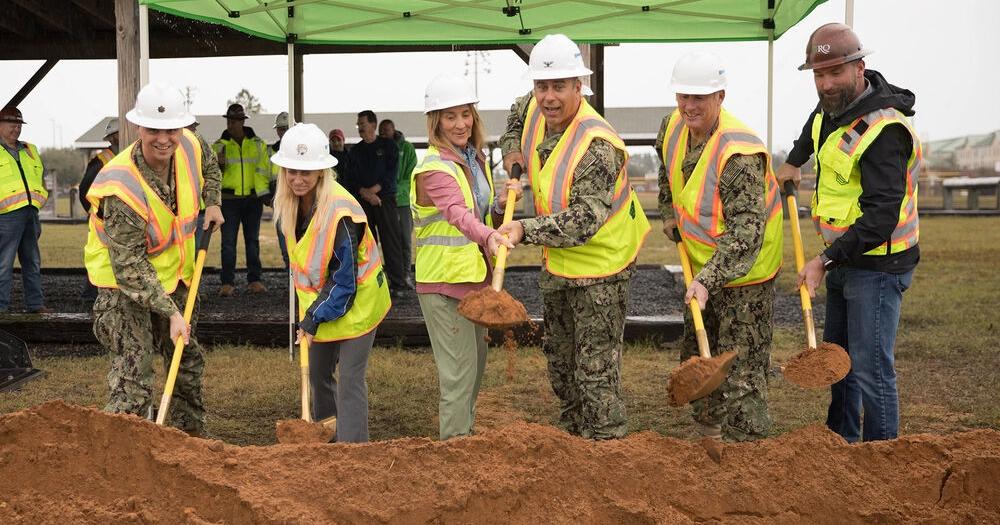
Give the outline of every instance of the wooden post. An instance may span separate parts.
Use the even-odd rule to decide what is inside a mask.
[[[116,34],[117,65],[118,75],[118,114],[120,126],[119,135],[119,141],[122,150],[138,138],[136,127],[128,122],[125,117],[126,113],[133,108],[139,88],[140,67],[139,26],[139,8],[137,0],[115,0]]]
[[[579,44],[583,61],[585,66],[592,70],[593,74],[589,78],[584,80],[584,84],[589,86],[594,93],[588,100],[592,107],[599,113],[604,115],[604,45],[600,44]]]

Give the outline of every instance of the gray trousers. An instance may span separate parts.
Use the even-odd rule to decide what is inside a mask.
[[[374,342],[376,329],[358,338],[334,342],[314,343],[309,350],[309,366],[313,421],[321,421],[331,416],[337,416],[337,442],[365,442],[369,441],[368,420],[368,390],[366,380],[366,372],[369,354]],[[340,366],[339,381],[333,375],[339,361]]]
[[[439,294],[421,294],[418,298],[427,328],[438,373],[440,393],[439,402],[439,427],[440,439],[445,440],[452,437],[470,435],[474,426],[476,401],[486,366],[487,346],[485,341],[486,329],[476,325],[457,312],[459,300]]]

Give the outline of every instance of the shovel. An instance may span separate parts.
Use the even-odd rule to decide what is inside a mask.
[[[524,305],[502,290],[508,253],[508,248],[501,244],[497,251],[496,260],[493,270],[491,286],[480,289],[466,295],[460,302],[458,308],[459,313],[474,323],[490,328],[505,329],[524,323],[528,321],[526,309]],[[512,188],[508,191],[502,224],[507,225],[512,219],[516,195]],[[511,179],[519,181],[521,174],[521,168],[520,164],[514,164],[511,170]]]
[[[804,283],[798,288],[800,297],[807,342],[807,348],[792,358],[783,370],[784,376],[791,382],[803,388],[818,388],[832,385],[845,377],[851,368],[850,358],[844,348],[833,343],[824,342],[817,347],[817,343],[811,299]],[[783,186],[788,209],[796,262],[796,268],[800,273],[805,264],[794,184],[789,179]]]
[[[700,356],[690,358],[672,371],[667,384],[670,405],[681,406],[710,394],[718,388],[726,378],[736,356],[736,352],[727,352],[715,357],[711,356],[706,332],[698,300],[693,298],[688,304],[691,312],[695,328],[695,333]],[[690,285],[693,279],[691,264],[685,247],[682,241],[677,244],[686,287]]]
[[[196,300],[203,268],[207,254],[212,228],[202,232],[198,247],[195,262],[195,266],[190,288],[188,292],[183,316],[186,324],[190,325]],[[185,345],[183,336],[179,336],[176,342],[161,401],[155,419],[157,425],[164,425],[170,408],[170,403]]]
[[[295,420],[285,420],[276,422],[276,431],[278,442],[285,444],[318,443],[328,443],[336,432],[336,416],[332,416],[318,423],[313,422],[311,411],[309,368],[309,346],[305,337],[300,337],[299,343],[301,392],[301,419]]]

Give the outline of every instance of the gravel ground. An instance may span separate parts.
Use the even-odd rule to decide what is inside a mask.
[[[253,295],[248,293],[244,275],[237,273],[237,293],[228,299],[217,296],[220,284],[218,271],[209,267],[203,276],[200,293],[202,313],[229,314],[238,319],[264,319],[287,318],[288,300],[286,274],[281,270],[264,270],[263,281],[269,289],[265,294]],[[627,314],[633,316],[679,315],[682,311],[682,298],[683,288],[679,283],[679,277],[659,267],[643,266],[638,269],[632,280],[630,297]],[[85,279],[82,269],[76,274],[66,270],[43,271],[43,286],[47,306],[57,312],[90,312],[91,303],[80,298]],[[542,316],[543,306],[537,283],[537,270],[517,267],[508,269],[505,280],[505,289],[523,303],[531,316]],[[801,326],[801,313],[798,296],[779,289],[775,302],[775,319],[778,326],[797,327]],[[389,315],[394,318],[420,317],[420,309],[415,295],[411,295],[393,300],[393,307]],[[12,291],[11,312],[24,312],[20,276],[16,272]],[[822,321],[825,309],[822,300],[814,305],[814,318]]]

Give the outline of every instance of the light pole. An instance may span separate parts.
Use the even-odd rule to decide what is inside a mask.
[[[482,69],[484,74],[491,74],[491,64],[489,52],[484,50],[466,51],[465,68],[465,76],[473,75],[474,85],[474,92],[478,98],[478,79],[480,68],[480,58],[482,58]]]

